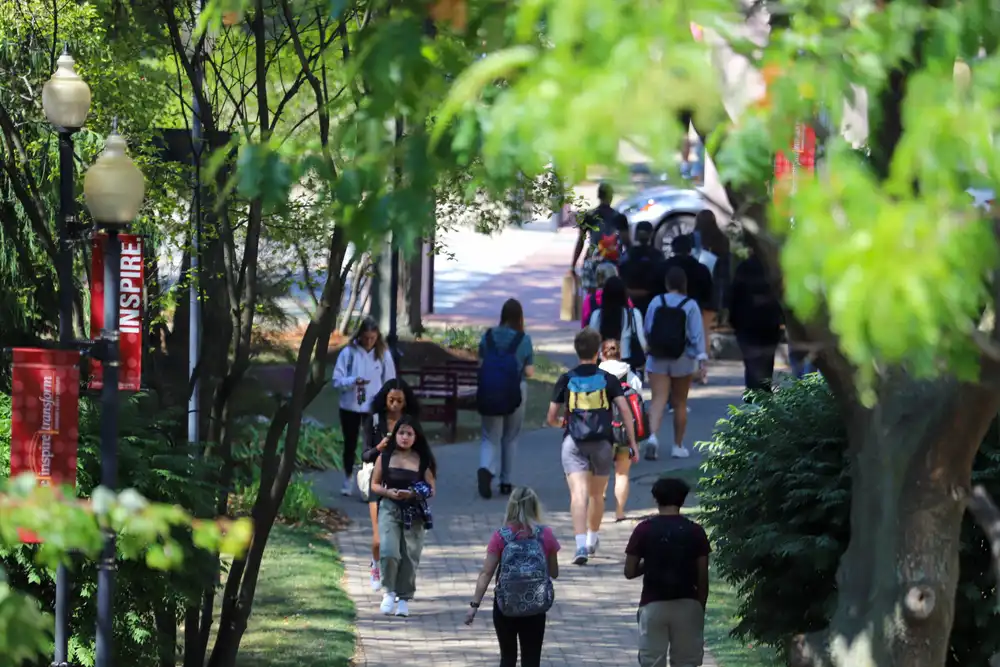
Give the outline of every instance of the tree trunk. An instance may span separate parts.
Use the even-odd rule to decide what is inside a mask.
[[[401,249],[400,262],[399,306],[398,310],[399,316],[398,329],[401,335],[410,336],[416,336],[423,331],[422,318],[423,253],[424,245],[424,239],[414,239],[414,246],[405,250]]]
[[[960,531],[966,506],[974,456],[1000,403],[996,392],[943,380],[932,383],[919,383],[902,378],[883,387],[878,405],[870,410],[859,409],[849,420],[852,483],[851,540],[838,568],[838,605],[828,631],[793,641],[789,660],[794,667],[944,667],[954,615],[954,601],[959,574],[958,559]]]

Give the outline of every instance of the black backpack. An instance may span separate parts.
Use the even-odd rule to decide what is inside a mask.
[[[676,306],[669,306],[666,301],[665,295],[660,295],[661,304],[655,311],[647,343],[651,355],[657,358],[672,359],[679,359],[684,355],[687,345],[687,315],[683,308],[690,298],[685,298]]]

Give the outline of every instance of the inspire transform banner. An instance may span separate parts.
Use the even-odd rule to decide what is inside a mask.
[[[138,392],[141,386],[143,341],[144,285],[143,239],[139,236],[120,233],[121,248],[118,308],[119,316],[119,352],[120,366],[119,391]],[[91,301],[91,338],[98,339],[104,326],[104,252],[107,236],[101,233],[94,238],[92,248]],[[88,386],[91,390],[100,390],[104,385],[99,361],[94,359],[91,363],[91,374]]]
[[[12,478],[24,473],[32,473],[41,486],[76,485],[80,380],[80,352],[73,350],[52,350],[16,348],[13,352],[11,424],[11,452],[10,473]],[[38,543],[39,539],[27,531],[21,530],[20,536],[23,543]]]

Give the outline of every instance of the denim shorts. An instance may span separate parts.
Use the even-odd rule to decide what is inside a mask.
[[[698,365],[697,361],[693,358],[686,356],[677,359],[657,358],[650,356],[647,359],[646,369],[647,373],[666,375],[673,378],[677,378],[686,377],[694,374],[697,369]]]

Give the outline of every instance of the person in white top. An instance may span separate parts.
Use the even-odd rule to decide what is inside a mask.
[[[619,340],[621,360],[627,363],[634,372],[642,373],[645,362],[646,339],[642,314],[638,309],[630,307],[624,280],[617,276],[613,276],[604,283],[602,294],[601,306],[591,314],[588,326],[600,332],[602,341],[611,340]]]
[[[658,453],[657,433],[669,398],[673,401],[674,445],[670,454],[675,458],[687,458],[691,453],[683,444],[687,423],[687,405],[688,393],[695,373],[703,371],[707,358],[701,313],[697,302],[687,296],[687,276],[681,267],[673,267],[668,272],[666,279],[667,293],[654,299],[647,310],[646,335],[650,342],[650,351],[646,368],[652,393],[650,405],[650,436],[645,447],[645,459],[656,460]],[[659,346],[666,343],[675,348],[674,354],[663,353]]]
[[[638,452],[630,450],[628,446],[621,446],[616,443],[614,457],[614,464],[615,484],[614,491],[616,502],[615,521],[620,522],[626,519],[625,509],[630,489],[629,473],[632,462],[638,462]],[[619,340],[609,339],[602,342],[601,361],[599,368],[613,375],[634,391],[641,394],[643,382],[621,358]]]
[[[334,389],[340,392],[340,423],[344,442],[343,457],[343,469],[346,476],[342,489],[342,495],[350,496],[354,489],[354,467],[357,455],[358,438],[363,417],[369,413],[372,399],[387,381],[396,377],[396,369],[390,352],[374,319],[366,316],[351,342],[341,350],[334,368],[332,382]]]

